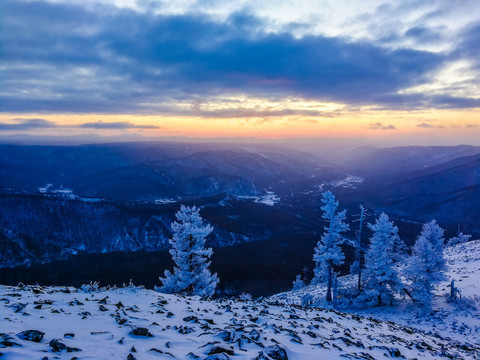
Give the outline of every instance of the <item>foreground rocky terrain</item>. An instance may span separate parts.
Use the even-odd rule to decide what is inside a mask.
[[[99,289],[94,285],[81,288],[23,286],[16,287],[0,286],[0,351],[2,359],[235,359],[377,359],[387,358],[430,359],[434,358],[459,359],[480,359],[480,347],[445,338],[437,334],[428,334],[420,330],[386,321],[321,309],[304,309],[297,306],[277,305],[263,301],[217,300],[161,294],[154,291],[132,286],[116,289]]]
[[[425,307],[412,303],[408,297],[398,295],[394,306],[355,308],[339,305],[344,311],[351,311],[366,317],[372,317],[386,321],[392,321],[398,324],[408,325],[432,333],[438,333],[445,337],[452,338],[458,341],[467,341],[480,346],[480,299],[479,290],[480,258],[480,240],[476,240],[446,248],[444,254],[447,264],[446,280],[435,287],[435,294],[431,307]],[[325,306],[325,289],[323,285],[312,285],[299,290],[286,292],[274,295],[268,300],[288,305],[300,305],[307,299],[311,303],[321,306]],[[356,287],[357,276],[340,276],[341,290]],[[460,292],[461,297],[455,301],[450,300],[451,279],[455,281],[454,285]]]

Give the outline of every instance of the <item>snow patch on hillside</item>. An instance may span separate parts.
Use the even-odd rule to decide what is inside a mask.
[[[236,196],[237,199],[242,200],[252,200],[257,203],[261,203],[268,206],[273,206],[278,203],[280,202],[280,197],[277,195],[272,191],[267,191],[266,194],[260,196],[256,196],[242,195]]]
[[[339,187],[347,188],[351,188],[355,189],[359,184],[363,183],[365,179],[362,177],[358,176],[348,175],[347,177],[341,180],[337,180],[330,183],[334,188]]]

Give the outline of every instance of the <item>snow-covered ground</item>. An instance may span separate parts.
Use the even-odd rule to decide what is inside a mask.
[[[396,306],[375,307],[361,310],[355,309],[355,313],[368,317],[373,317],[377,319],[414,327],[432,334],[439,334],[444,337],[480,345],[480,239],[445,249],[444,253],[448,266],[447,276],[448,280],[438,285],[435,290],[435,296],[431,308],[427,309],[413,303],[407,298],[397,298]],[[324,286],[311,286],[295,291],[278,294],[269,299],[287,304],[300,304],[307,299],[315,303],[322,303],[325,296]],[[456,302],[449,302],[450,284],[451,279],[455,279],[455,286],[461,291],[462,299]],[[342,286],[355,286],[356,276],[346,276],[339,279]]]
[[[309,287],[299,291],[280,294],[265,301],[213,300],[164,294],[132,286],[116,289],[78,289],[70,287],[0,286],[0,359],[7,359],[210,359],[256,359],[260,360],[285,359],[378,359],[398,357],[412,359],[480,359],[480,324],[479,307],[480,241],[474,241],[445,250],[449,268],[448,276],[456,279],[458,288],[462,291],[463,300],[456,304],[447,302],[448,282],[438,286],[432,309],[426,310],[404,299],[398,299],[397,306],[366,309],[356,313],[346,314],[332,310],[302,308],[288,303],[300,303],[307,292],[312,296],[324,296],[321,287]],[[345,277],[343,282],[354,281],[354,277]]]
[[[14,287],[0,286],[0,358],[5,359],[40,359],[44,358],[71,359],[233,359],[371,359],[398,357],[425,359],[441,358],[472,359],[478,358],[480,348],[445,339],[437,335],[430,335],[403,325],[373,320],[355,315],[347,315],[331,310],[307,309],[291,306],[274,305],[263,302],[225,300],[211,301],[197,297],[186,297],[161,294],[154,291],[136,288],[109,289],[91,293],[72,288],[52,287]]]

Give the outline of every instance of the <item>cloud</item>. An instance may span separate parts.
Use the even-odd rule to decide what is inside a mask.
[[[375,123],[373,123],[368,125],[367,127],[368,129],[377,130],[395,130],[395,126],[393,125],[385,125],[379,122]]]
[[[420,43],[426,43],[438,42],[442,40],[443,40],[443,36],[437,32],[423,26],[416,26],[409,29],[405,32],[405,36],[408,38],[414,39],[416,41]]]
[[[264,110],[244,108],[237,108],[216,110],[210,111],[208,110],[194,109],[190,114],[194,116],[200,116],[206,118],[243,118],[260,117],[264,118],[269,117],[298,116],[325,117],[329,118],[338,116],[341,112],[337,111],[326,112],[315,110],[289,109],[283,109],[279,110],[275,109],[264,109]]]
[[[79,126],[83,128],[100,129],[115,129],[119,130],[134,129],[160,129],[161,127],[153,125],[140,125],[129,122],[107,122],[99,121],[95,122],[84,123]]]
[[[476,22],[468,25],[464,28],[459,37],[458,45],[455,52],[453,54],[454,57],[461,58],[466,58],[470,59],[474,68],[480,71],[480,22]]]
[[[247,94],[258,97],[278,97],[292,96],[324,101],[340,102],[354,105],[379,104],[387,108],[404,107],[429,107],[435,99],[427,97],[406,97],[397,93],[402,89],[412,87],[426,81],[430,73],[442,66],[447,57],[443,54],[409,49],[391,49],[363,41],[352,41],[344,38],[319,35],[308,35],[298,38],[286,31],[270,33],[265,30],[269,22],[244,11],[235,13],[221,22],[202,14],[158,15],[105,5],[92,5],[85,7],[69,3],[39,2],[4,0],[2,4],[4,30],[0,34],[4,66],[9,69],[3,76],[0,102],[3,112],[161,113],[168,114],[183,112],[174,106],[177,100],[191,100],[198,96],[220,97],[224,95]],[[470,100],[458,99],[441,106],[474,105]]]
[[[25,119],[17,118],[12,120],[16,123],[0,123],[0,131],[8,131],[23,130],[38,129],[53,128],[59,126],[54,122],[43,119],[36,118],[30,119]]]
[[[416,127],[426,129],[443,129],[446,127],[442,125],[436,125],[429,123],[423,122],[418,124],[417,123]]]
[[[465,126],[468,128],[477,128],[480,126],[476,124],[466,124]]]

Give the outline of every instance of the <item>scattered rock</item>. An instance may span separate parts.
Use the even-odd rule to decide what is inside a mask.
[[[170,357],[174,358],[176,357],[172,354],[168,352],[160,350],[161,349],[154,348],[152,348],[147,351],[151,351],[161,354],[169,355]]]
[[[10,340],[14,340],[13,339],[10,335],[4,333],[0,333],[0,347],[13,347],[15,346],[22,347],[22,345],[14,342]]]
[[[233,349],[229,347],[229,348],[216,345],[214,345],[210,350],[207,355],[210,355],[223,353],[234,356],[234,351]]]
[[[271,359],[276,360],[288,360],[288,356],[286,350],[278,345],[272,345],[274,346],[270,346],[266,347],[263,351],[261,351],[255,360],[267,360]]]
[[[74,300],[69,302],[70,307],[71,306],[75,306],[73,305],[80,306],[85,304],[81,302],[75,298]]]
[[[196,330],[191,327],[185,326],[181,326],[178,328],[178,332],[181,334],[186,335],[191,333],[195,331]]]
[[[227,354],[223,353],[218,353],[220,354],[213,354],[206,357],[205,360],[229,360],[230,358]]]
[[[120,325],[124,325],[128,320],[123,318],[117,318],[115,319],[118,324]]]
[[[25,330],[25,331],[18,333],[17,336],[18,337],[23,340],[35,342],[37,342],[37,343],[43,340],[45,333],[42,332],[37,330]]]
[[[127,360],[136,360],[136,358],[130,353],[129,355],[128,353]]]
[[[49,346],[52,348],[52,352],[61,352],[65,350],[68,352],[77,352],[82,350],[78,348],[73,348],[66,345],[61,342],[61,341],[57,339],[53,339],[49,342]]]
[[[153,336],[149,331],[147,328],[135,328],[129,333],[132,335],[136,336],[149,337],[153,337]]]
[[[74,336],[74,333],[65,333],[64,336],[66,338],[74,338],[75,334]]]
[[[27,303],[16,303],[11,305],[8,307],[13,308],[14,312],[17,313],[23,310],[27,305]]]
[[[183,317],[183,321],[193,323],[197,323],[199,322],[197,317],[192,315],[193,316],[188,316],[184,318]]]

